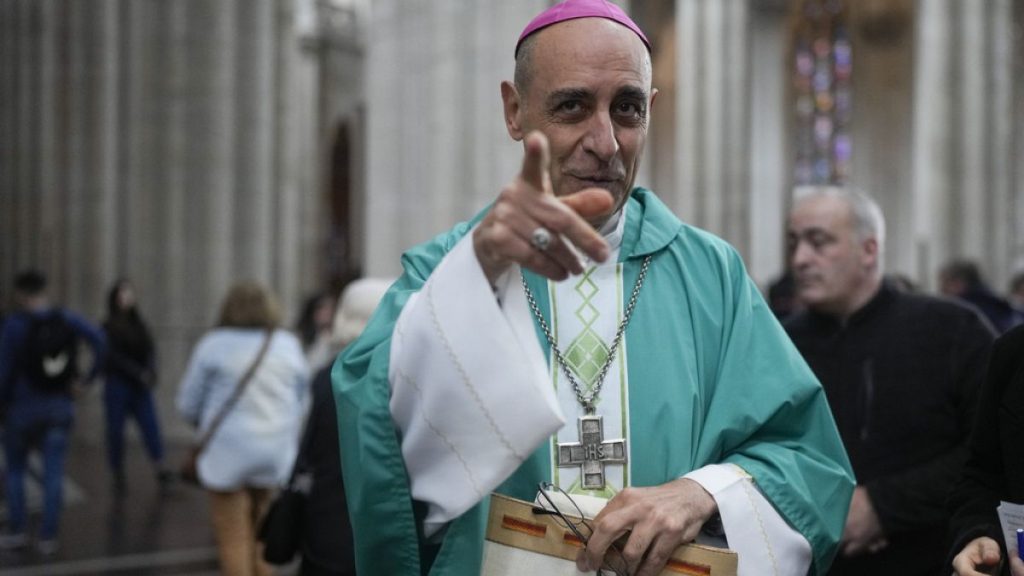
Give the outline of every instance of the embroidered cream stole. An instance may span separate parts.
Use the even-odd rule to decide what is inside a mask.
[[[623,315],[622,264],[612,262],[589,268],[585,273],[562,282],[549,282],[552,331],[561,350],[585,395],[589,396],[595,387],[601,385],[596,410],[603,419],[603,440],[626,438],[627,464],[604,463],[605,490],[584,490],[581,485],[581,468],[577,466],[559,468],[557,464],[558,443],[579,442],[578,418],[585,414],[569,381],[552,353],[549,363],[549,373],[567,424],[552,437],[552,481],[567,492],[601,497],[609,499],[629,484],[629,429],[626,340],[623,338],[602,384],[596,380],[606,360]]]

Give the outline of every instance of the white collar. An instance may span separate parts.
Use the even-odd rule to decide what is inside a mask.
[[[626,206],[625,203],[618,212],[610,216],[598,231],[605,239],[608,243],[611,251],[615,251],[620,247],[624,232]]]
[[[609,245],[609,259],[605,262],[617,262],[619,252],[624,234],[624,228],[626,220],[626,206],[625,203],[617,213],[611,215],[608,219],[598,230]],[[590,261],[584,254],[583,261],[585,266],[590,266]]]

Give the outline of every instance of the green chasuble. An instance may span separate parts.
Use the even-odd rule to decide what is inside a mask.
[[[852,472],[820,385],[768,309],[734,249],[720,239],[680,222],[652,192],[637,187],[630,196],[620,254],[624,286],[634,285],[644,255],[653,254],[649,272],[627,331],[630,430],[629,477],[631,486],[658,486],[708,464],[733,463],[748,472],[774,508],[813,546],[813,574],[824,574],[836,550],[854,485]],[[391,288],[361,337],[351,345],[334,365],[333,379],[338,411],[344,481],[354,535],[357,567],[361,576],[421,574],[466,576],[479,574],[488,504],[486,499],[448,525],[437,542],[428,543],[420,532],[425,506],[411,501],[409,481],[389,407],[388,367],[393,326],[410,295],[419,290],[446,253],[478,222],[482,215],[404,254],[404,274]],[[551,444],[543,443],[497,491],[523,500],[533,500],[538,482],[551,479]],[[549,315],[546,279],[526,274],[543,314]],[[538,339],[548,358],[548,343],[538,330]]]

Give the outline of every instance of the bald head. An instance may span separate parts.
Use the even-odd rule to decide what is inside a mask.
[[[884,216],[879,205],[872,197],[857,189],[848,187],[807,185],[809,186],[798,186],[793,192],[793,200],[794,206],[804,201],[819,198],[832,198],[836,202],[847,207],[858,239],[862,241],[871,238],[875,238],[880,248],[884,252],[886,229]]]
[[[608,30],[620,33],[624,31],[637,40],[636,44],[642,47],[637,64],[640,69],[644,71],[648,80],[647,84],[649,89],[652,70],[650,54],[645,43],[628,28],[610,20],[599,18],[586,18],[588,19],[571,20],[553,25],[532,34],[524,38],[519,45],[517,50],[514,77],[514,85],[521,94],[526,94],[530,84],[535,75],[535,56],[537,52],[538,39],[550,31],[556,31],[552,35],[557,42],[564,35],[557,31],[557,27],[576,25],[576,29],[586,29],[588,25],[587,21],[596,27],[610,27]]]

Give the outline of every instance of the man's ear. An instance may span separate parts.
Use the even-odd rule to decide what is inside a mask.
[[[652,90],[649,103],[648,118],[650,118],[650,112],[653,111],[656,98],[659,92],[657,88],[652,88]]]
[[[863,242],[864,254],[863,253],[865,264],[869,266],[876,266],[879,261],[879,244],[877,238],[872,237],[867,239]]]
[[[520,96],[514,85],[508,81],[501,82],[501,90],[506,128],[510,136],[517,141],[521,141],[524,137],[520,116],[522,112],[522,104]]]

